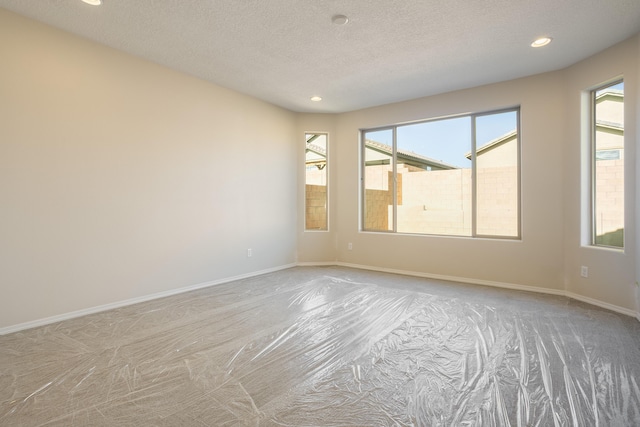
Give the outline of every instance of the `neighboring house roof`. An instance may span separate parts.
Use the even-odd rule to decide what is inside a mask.
[[[492,140],[478,148],[477,148],[476,152],[478,156],[484,152],[490,151],[493,148],[498,146],[510,140],[517,135],[515,129],[497,138]],[[471,158],[471,152],[467,152],[464,156],[469,159]]]
[[[397,150],[397,156],[399,160],[403,160],[404,162],[418,166],[429,166],[436,167],[440,169],[459,169],[456,166],[423,156],[414,152],[406,150]],[[392,155],[392,147],[386,144],[371,140],[366,140],[364,145],[368,148],[390,156]]]
[[[323,169],[326,165],[327,161],[326,149],[318,145],[308,143],[305,154],[306,156],[306,166],[315,166],[319,169]]]
[[[607,88],[598,93],[595,100],[598,100],[606,96],[611,96],[619,98],[624,99],[624,91],[619,89]]]
[[[306,165],[314,165],[321,169],[326,165],[326,161],[327,153],[326,147],[312,143],[322,135],[318,134],[312,134],[307,140],[305,155],[306,155]]]
[[[620,131],[624,131],[624,126],[620,123],[601,120],[597,120],[596,122],[596,126],[610,129]]]
[[[320,146],[313,144],[307,144],[306,152],[311,152],[326,158],[326,149]]]

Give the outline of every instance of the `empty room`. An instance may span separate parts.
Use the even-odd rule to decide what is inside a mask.
[[[638,251],[640,135],[640,9],[636,0],[494,1],[235,0],[0,0],[0,426],[640,426],[640,297]]]

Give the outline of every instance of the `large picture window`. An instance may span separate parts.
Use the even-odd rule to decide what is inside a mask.
[[[519,173],[520,142],[519,133],[519,108],[439,119],[362,131],[362,230],[451,236],[520,238],[520,196]]]
[[[621,80],[591,91],[592,120],[591,124],[592,140],[591,160],[592,166],[592,216],[593,244],[618,248],[624,248],[624,84]]]

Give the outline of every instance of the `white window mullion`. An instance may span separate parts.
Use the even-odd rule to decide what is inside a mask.
[[[397,233],[397,215],[398,207],[397,209],[398,191],[397,168],[397,127],[393,127],[393,134],[392,138],[393,142],[392,144],[393,148],[392,150],[393,176],[393,214],[393,220],[392,231]]]
[[[471,188],[472,194],[471,201],[472,207],[471,212],[472,216],[471,225],[471,236],[476,238],[477,232],[477,181],[476,158],[476,115],[472,115],[471,120],[471,161],[472,165],[471,168]]]

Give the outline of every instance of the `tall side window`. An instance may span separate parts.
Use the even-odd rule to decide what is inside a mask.
[[[518,238],[520,234],[519,133],[519,108],[433,120],[362,131],[362,229],[366,231],[382,231],[402,233],[477,237]]]
[[[305,136],[305,230],[328,230],[328,135],[323,133],[307,133]]]
[[[592,139],[591,161],[592,165],[592,223],[593,237],[592,241],[594,245],[624,248],[624,99],[624,81],[616,82],[591,91],[592,121],[591,125]]]

